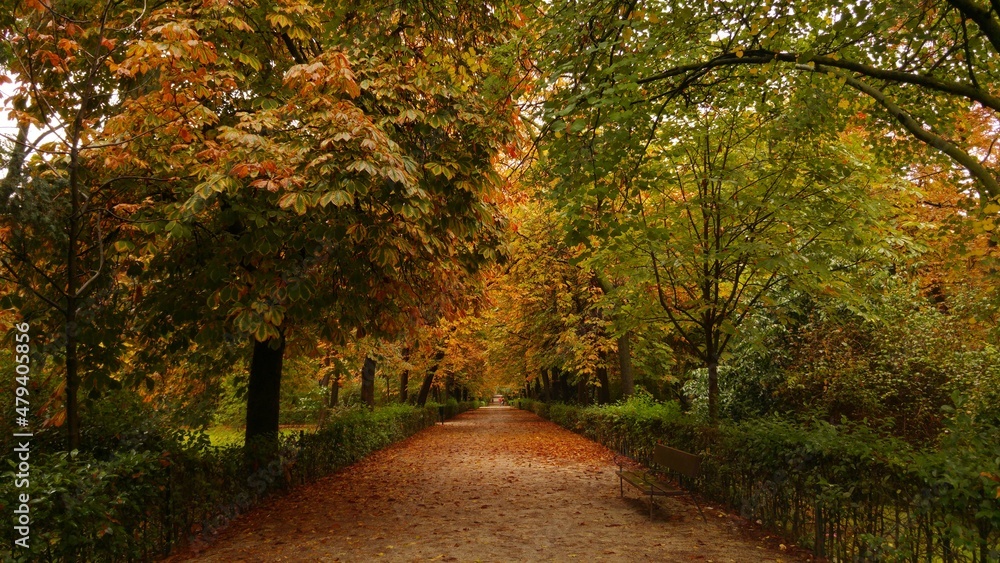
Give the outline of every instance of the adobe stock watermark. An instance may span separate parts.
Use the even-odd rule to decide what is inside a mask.
[[[15,397],[14,405],[16,430],[13,434],[15,446],[13,452],[17,470],[14,475],[15,499],[13,512],[15,537],[14,544],[23,549],[29,549],[31,520],[30,509],[30,493],[20,490],[29,488],[31,439],[33,435],[30,429],[30,402],[28,385],[30,381],[31,370],[30,365],[30,339],[28,322],[15,325],[14,343]]]

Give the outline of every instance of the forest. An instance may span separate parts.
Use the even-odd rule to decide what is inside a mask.
[[[143,561],[164,558],[282,492],[348,467],[371,453],[503,395],[506,401],[645,463],[658,441],[705,455],[705,477],[687,486],[826,561],[1000,561],[1000,3],[981,0],[716,0],[704,3],[643,0],[453,2],[409,0],[387,3],[317,0],[0,0],[0,415],[2,532],[12,561]]]

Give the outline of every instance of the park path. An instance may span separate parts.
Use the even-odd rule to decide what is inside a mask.
[[[464,414],[375,453],[356,464],[313,483],[305,485],[242,516],[201,552],[174,555],[170,561],[262,562],[283,561],[678,561],[747,562],[807,560],[716,507],[706,508],[708,523],[702,522],[693,503],[677,499],[658,499],[660,507],[651,521],[645,503],[633,488],[621,499],[612,454],[606,448],[529,413],[508,407],[486,407]]]

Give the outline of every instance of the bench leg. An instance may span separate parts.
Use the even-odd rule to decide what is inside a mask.
[[[698,501],[696,497],[692,494],[691,497],[694,501],[698,509],[700,514],[703,519],[703,521],[707,523],[707,520]]]
[[[653,504],[654,502],[653,489],[654,488],[650,487],[649,500],[649,518],[652,519],[653,517]]]

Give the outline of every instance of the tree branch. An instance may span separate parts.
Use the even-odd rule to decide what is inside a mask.
[[[985,167],[976,159],[949,140],[925,128],[908,113],[892,101],[880,90],[855,78],[838,72],[849,86],[869,96],[881,105],[908,131],[919,140],[947,155],[967,169],[972,176],[980,182],[986,195],[991,199],[1000,196],[1000,184],[990,170]],[[817,64],[812,66],[808,65],[796,65],[796,69],[816,72],[835,72],[834,70]]]
[[[949,4],[955,8],[963,15],[967,17],[977,24],[997,52],[1000,53],[1000,23],[993,19],[991,12],[992,10],[979,5],[972,0],[947,0]]]
[[[1000,112],[1000,98],[971,85],[943,80],[928,76],[895,70],[886,70],[855,62],[827,56],[815,56],[808,60],[817,64],[854,72],[870,78],[920,86],[936,91],[959,96],[978,102],[984,106]],[[775,61],[799,64],[802,54],[765,50],[753,50],[744,52],[742,58],[734,53],[725,53],[710,60],[672,68],[637,81],[641,85],[655,82],[690,73],[700,72],[717,67],[743,65],[764,65]]]

